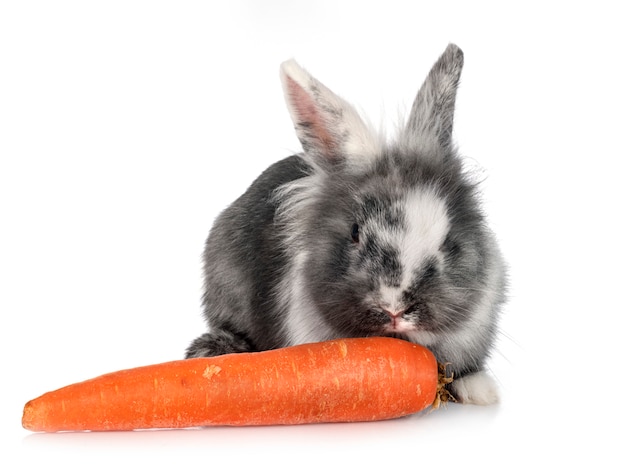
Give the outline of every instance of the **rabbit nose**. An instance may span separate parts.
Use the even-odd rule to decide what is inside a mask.
[[[405,314],[405,309],[400,310],[400,311],[385,309],[382,310],[394,321],[400,317]]]

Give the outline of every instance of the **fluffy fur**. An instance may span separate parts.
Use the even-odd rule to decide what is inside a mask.
[[[386,143],[365,123],[353,108],[291,60],[281,65],[281,76],[286,102],[304,152],[281,161],[268,168],[216,221],[206,242],[204,312],[210,330],[188,346],[187,357],[209,356],[229,352],[256,351],[343,337],[389,335],[429,346],[440,362],[449,362],[456,379],[450,389],[459,401],[486,405],[497,401],[497,389],[484,367],[495,338],[498,313],[504,298],[505,276],[502,258],[479,205],[476,186],[465,173],[451,138],[455,99],[464,57],[456,45],[449,45],[432,69],[418,93],[407,122],[395,142]]]

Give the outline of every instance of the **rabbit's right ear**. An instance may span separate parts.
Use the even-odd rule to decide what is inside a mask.
[[[357,168],[376,158],[380,147],[379,141],[353,107],[314,78],[292,59],[283,63],[280,70],[283,89],[286,101],[296,132],[305,152],[311,156],[322,166],[339,164]]]

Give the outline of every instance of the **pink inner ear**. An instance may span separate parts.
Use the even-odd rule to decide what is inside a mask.
[[[297,116],[297,127],[307,130],[306,136],[300,138],[304,145],[308,144],[319,151],[326,157],[333,157],[336,153],[337,143],[330,131],[327,122],[319,109],[319,105],[314,101],[310,94],[295,81],[291,77],[287,77],[287,85],[293,110]]]

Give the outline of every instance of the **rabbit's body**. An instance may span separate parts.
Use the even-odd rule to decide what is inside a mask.
[[[498,399],[495,385],[483,370],[495,337],[498,311],[504,298],[505,272],[497,246],[487,227],[477,199],[476,188],[464,172],[451,140],[454,101],[463,58],[460,50],[451,44],[430,72],[414,103],[408,123],[396,143],[387,144],[368,128],[352,107],[290,61],[282,66],[282,78],[287,102],[305,153],[285,159],[268,168],[216,221],[206,243],[204,309],[210,331],[192,342],[186,357],[209,356],[230,352],[257,351],[334,338],[390,335],[429,346],[440,362],[448,362],[456,378],[450,389],[461,402],[490,403]]]

